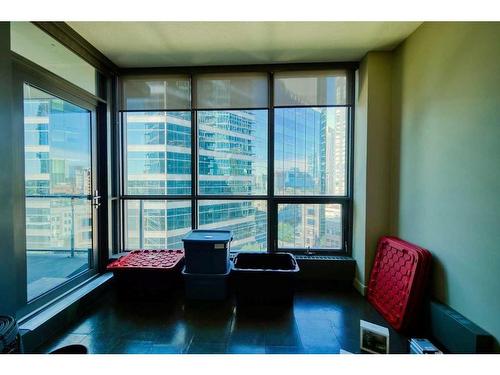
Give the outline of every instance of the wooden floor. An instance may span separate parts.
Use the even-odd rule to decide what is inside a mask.
[[[113,291],[108,292],[100,298],[89,312],[55,339],[39,348],[37,353],[46,353],[62,346],[77,343],[85,345],[91,353],[124,353],[131,354],[232,353],[246,354],[283,353],[321,353],[336,354],[342,349],[351,352],[359,353],[359,320],[364,319],[375,323],[387,325],[383,319],[366,300],[355,291],[350,289],[333,291],[301,291],[296,293],[293,307],[286,309],[262,308],[238,311],[232,301],[214,304],[193,304],[185,301],[182,294],[172,296],[165,303],[117,298]],[[392,353],[407,353],[407,339],[391,329],[390,348]]]

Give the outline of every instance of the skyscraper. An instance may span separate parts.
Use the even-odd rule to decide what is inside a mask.
[[[340,96],[345,95],[346,79],[334,79],[320,80],[312,79],[299,81],[305,86],[295,87],[296,82],[292,79],[279,81],[278,91],[280,96],[287,96],[287,103],[296,103],[297,107],[275,108],[275,193],[284,196],[305,196],[345,195],[346,167],[345,152],[346,148],[347,111],[342,107],[304,106],[304,103],[314,102],[318,97],[335,96],[334,102],[341,101]],[[324,248],[333,249],[342,247],[341,208],[337,204],[286,204],[278,206],[278,246],[285,248]],[[304,97],[296,93],[304,93]]]
[[[173,248],[182,246],[181,238],[191,229],[191,189],[198,189],[198,228],[230,229],[234,232],[233,250],[267,250],[267,200],[227,199],[234,195],[243,196],[266,195],[268,173],[275,173],[275,195],[343,195],[345,190],[345,139],[347,118],[345,108],[305,107],[300,104],[305,100],[297,92],[312,97],[345,95],[345,78],[335,77],[327,80],[312,78],[296,87],[293,79],[289,86],[279,82],[276,88],[281,95],[288,95],[298,107],[274,108],[275,171],[268,171],[267,142],[268,110],[197,110],[193,119],[191,111],[123,112],[126,150],[125,166],[126,176],[126,195],[186,196],[186,200],[180,199],[166,201],[162,199],[125,199],[125,208],[127,248]],[[287,224],[285,213],[293,214],[290,222],[293,239],[279,242],[286,247],[339,247],[341,240],[340,230],[331,226],[339,226],[341,211],[338,205],[297,205],[295,209],[280,211],[280,220]],[[252,85],[246,81],[241,86],[228,84],[223,80],[207,78],[197,85],[198,93],[206,93],[210,100],[200,105],[210,108],[230,107],[232,98],[242,98],[252,91]],[[197,145],[197,186],[192,186],[191,144]],[[143,108],[151,103],[145,102],[139,96],[126,104]],[[197,139],[193,144],[191,137],[192,120],[196,121]],[[186,93],[175,82],[172,91]],[[153,107],[166,107],[168,103],[159,101]],[[151,93],[143,97],[152,100],[156,98]],[[165,88],[160,86],[157,92],[164,92]]]
[[[91,194],[90,140],[83,135],[90,134],[90,117],[89,112],[33,88],[26,87],[25,90],[30,90],[30,99],[26,99],[24,103],[25,149],[25,174],[27,249],[33,251],[41,250],[67,252],[77,249],[86,252],[92,247],[90,202],[84,197]]]
[[[267,243],[267,215],[265,203],[248,200],[224,200],[225,195],[241,195],[266,194],[266,180],[261,176],[266,174],[267,162],[260,160],[266,155],[255,155],[265,146],[257,134],[259,125],[266,133],[267,125],[262,122],[268,118],[257,111],[199,111],[198,116],[198,167],[199,195],[220,195],[221,200],[199,201],[199,228],[231,229],[234,234],[233,249],[265,250]],[[190,112],[163,112],[159,113],[126,113],[127,153],[127,194],[190,195],[192,186],[191,167],[191,125]],[[128,248],[169,248],[182,247],[181,239],[185,233],[191,229],[191,201],[176,201],[147,200],[127,202],[127,224]]]
[[[49,290],[88,269],[92,253],[93,221],[91,201],[90,196],[92,192],[90,112],[25,84],[24,91],[24,132],[26,217],[27,296],[29,300]]]

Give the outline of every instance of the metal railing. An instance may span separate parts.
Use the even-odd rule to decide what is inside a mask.
[[[75,240],[76,227],[75,224],[75,200],[88,200],[90,205],[92,202],[92,195],[59,194],[53,194],[49,195],[26,195],[26,199],[59,199],[70,200],[71,204],[70,206],[71,212],[71,225],[70,244],[69,248],[30,248],[27,242],[27,251],[40,252],[45,252],[49,251],[56,252],[69,252],[72,259],[76,253],[88,253],[92,251],[92,247],[85,249],[76,249]],[[90,213],[89,219],[92,220],[92,216]],[[29,230],[27,228],[27,234],[29,234]],[[53,215],[49,214],[49,218]],[[90,223],[90,228],[92,225]],[[50,246],[50,242],[48,245]]]

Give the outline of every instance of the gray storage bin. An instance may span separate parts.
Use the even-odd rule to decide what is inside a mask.
[[[228,230],[193,230],[181,240],[184,242],[185,259],[185,269],[187,273],[212,274],[224,274],[228,271],[228,267],[230,247],[230,243],[232,239],[232,232]]]
[[[187,273],[185,267],[181,274],[184,276],[186,298],[192,300],[223,300],[227,298],[229,285],[229,275],[231,271],[231,264],[230,262],[227,271],[222,274],[209,274]]]

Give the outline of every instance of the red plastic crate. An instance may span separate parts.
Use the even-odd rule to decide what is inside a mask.
[[[152,270],[156,271],[165,270],[172,270],[184,259],[184,250],[135,250],[113,262],[108,265],[107,269],[111,271],[130,270]]]
[[[181,269],[184,263],[184,250],[135,250],[108,265],[107,269],[114,272],[114,283],[119,296],[126,298],[153,298],[156,300],[162,300],[168,294],[180,288],[181,284]]]
[[[431,255],[427,250],[395,237],[382,237],[379,242],[375,259],[368,286],[367,298],[395,330],[407,330],[418,317],[426,289],[430,267]]]

